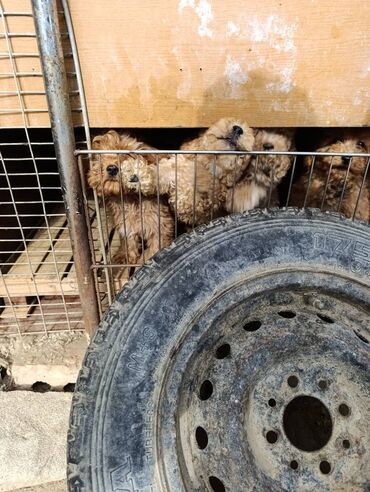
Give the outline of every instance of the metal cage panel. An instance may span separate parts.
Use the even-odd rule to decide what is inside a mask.
[[[87,221],[89,228],[90,243],[94,258],[92,267],[95,272],[99,296],[100,312],[104,311],[118,292],[136,270],[151,258],[145,255],[144,232],[145,214],[142,204],[146,194],[141,191],[140,169],[137,165],[138,188],[137,196],[140,212],[138,240],[142,253],[138,262],[123,261],[119,264],[114,260],[120,250],[126,258],[130,257],[125,236],[132,234],[128,226],[119,229],[115,224],[117,217],[112,217],[109,206],[112,196],[102,194],[98,201],[98,209],[86,179],[87,171],[94,165],[101,168],[101,187],[106,177],[103,159],[107,154],[119,166],[119,174],[125,168],[124,157],[131,156],[141,157],[156,156],[156,180],[161,181],[161,158],[177,159],[181,156],[188,156],[189,175],[194,177],[192,193],[194,197],[193,206],[195,208],[195,197],[198,188],[197,171],[199,164],[197,160],[201,154],[212,155],[215,163],[225,155],[235,156],[235,167],[239,158],[250,154],[257,169],[259,160],[264,156],[275,157],[285,155],[291,159],[291,166],[284,179],[285,183],[280,188],[278,198],[276,194],[277,188],[271,184],[266,193],[265,208],[297,206],[304,208],[309,206],[313,191],[313,174],[318,158],[328,157],[330,165],[323,179],[323,188],[320,196],[315,197],[320,205],[316,207],[324,211],[328,210],[342,214],[353,220],[359,218],[359,206],[361,199],[370,207],[370,196],[366,195],[369,191],[369,175],[370,153],[346,154],[331,152],[253,152],[248,153],[213,151],[171,151],[155,150],[139,151],[111,150],[107,151],[95,150],[81,150],[76,152],[82,179]],[[330,179],[334,172],[333,158],[347,159],[347,168],[333,204],[329,205],[326,200],[330,192]],[[364,164],[362,172],[356,177],[358,188],[352,200],[353,206],[349,211],[343,209],[344,201],[350,186],[352,161],[356,157],[361,157]],[[113,199],[118,206],[122,217],[120,223],[126,224],[132,191],[128,191],[123,178],[119,175],[119,189]],[[185,226],[178,220],[177,213],[178,195],[171,209],[174,222],[174,240],[183,232],[193,230],[197,225],[194,220],[195,212],[193,208],[193,223]],[[311,159],[312,165],[305,188],[298,192],[296,186],[301,170],[302,159]],[[160,195],[157,187],[157,193],[149,197],[158,208],[156,216],[160,217]],[[159,220],[155,238],[158,242],[157,250],[161,250],[160,219]],[[209,191],[212,197],[215,193],[215,179],[213,179],[213,188]],[[234,182],[232,188],[232,204],[234,198],[236,183]],[[224,216],[234,211],[224,211],[219,215]],[[206,223],[214,218],[211,210],[208,219]],[[275,171],[273,167],[270,172],[272,177]],[[175,180],[178,176],[177,166]],[[213,167],[213,178],[216,171]]]
[[[0,195],[0,260],[1,264],[0,293],[0,335],[16,334],[20,335],[84,329],[81,306],[69,231],[52,134],[50,130],[50,120],[32,9],[31,0],[0,0],[0,96],[2,103],[0,109]],[[71,99],[77,124],[81,115],[74,71],[72,54],[66,33],[62,33]],[[64,30],[63,10],[59,10],[60,24]]]

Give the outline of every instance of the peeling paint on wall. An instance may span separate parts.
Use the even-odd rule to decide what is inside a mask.
[[[250,40],[257,42],[267,42],[275,49],[280,52],[285,52],[294,51],[295,49],[294,37],[298,27],[294,24],[288,25],[276,16],[272,15],[265,19],[254,17],[249,21],[250,33]]]
[[[184,8],[188,7],[193,8],[198,17],[200,21],[198,28],[198,32],[201,37],[206,37],[212,38],[212,31],[209,27],[209,24],[214,18],[211,4],[209,0],[200,0],[197,2],[194,0],[180,0],[178,10],[181,14]]]
[[[227,24],[227,36],[230,37],[234,35],[238,36],[240,33],[240,27],[231,21],[230,20]]]
[[[224,75],[226,79],[229,84],[230,90],[229,94],[227,94],[228,97],[233,99],[233,98],[237,99],[240,95],[240,86],[246,83],[248,79],[248,75],[243,71],[239,63],[228,53],[224,70]]]

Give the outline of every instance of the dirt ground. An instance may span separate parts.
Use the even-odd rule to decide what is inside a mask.
[[[24,488],[20,489],[16,489],[16,492],[66,492],[67,490],[67,485],[66,481],[62,481],[54,482],[41,485],[37,486]]]

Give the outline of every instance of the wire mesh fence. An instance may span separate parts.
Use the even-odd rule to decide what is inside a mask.
[[[213,135],[217,146],[206,147],[200,137],[182,145],[180,150],[157,150],[145,145],[140,147],[135,139],[125,135],[123,146],[114,141],[120,135],[109,131],[110,139],[91,145],[88,116],[72,23],[66,0],[61,0],[57,14],[61,37],[71,110],[75,127],[81,127],[77,133],[76,170],[81,178],[86,222],[100,316],[132,274],[159,250],[171,244],[178,236],[218,217],[263,207],[312,207],[339,212],[352,219],[370,220],[369,161],[368,144],[351,137],[320,148],[318,152],[295,152],[292,134],[271,130],[250,130],[231,123],[228,133],[220,133],[223,123]],[[50,120],[30,0],[0,0],[0,128],[0,334],[48,333],[54,331],[83,330],[84,326],[76,265],[73,257],[65,207],[50,126]],[[248,141],[247,134],[255,141],[254,145],[244,147],[242,152],[235,142],[242,137]]]
[[[288,207],[313,207],[340,213],[351,219],[360,219],[370,222],[370,192],[369,173],[370,153],[355,141],[352,153],[336,152],[278,152],[268,151],[236,152],[180,150],[176,151],[148,150],[98,150],[77,152],[80,172],[84,185],[84,198],[91,245],[94,255],[93,267],[95,272],[101,312],[105,309],[132,274],[156,252],[171,243],[176,237],[216,218],[257,208]],[[230,181],[223,187],[220,167],[225,170],[225,162],[231,164]],[[93,190],[99,195],[98,209],[92,195]]]
[[[50,127],[50,121],[30,0],[0,0],[0,7],[0,174],[0,276],[0,334],[11,334],[46,333],[57,330],[83,330],[83,325],[69,234],[58,170]],[[77,125],[81,117],[72,55],[66,30],[63,26],[63,41],[73,111]],[[60,24],[64,26],[63,11],[59,10]]]

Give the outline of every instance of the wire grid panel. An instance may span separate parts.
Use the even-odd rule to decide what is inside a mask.
[[[45,92],[30,0],[0,0],[0,97],[2,102],[0,110],[0,194],[1,198],[0,209],[0,335],[47,333],[52,331],[83,330],[82,317],[69,235],[51,132]],[[72,98],[75,90],[71,81]]]
[[[172,239],[202,223],[207,223],[216,217],[257,208],[266,208],[295,206],[300,208],[311,207],[339,212],[351,219],[369,220],[370,208],[370,189],[369,174],[370,154],[365,152],[349,154],[329,152],[256,152],[160,151],[95,151],[77,151],[82,180],[91,247],[94,254],[94,265],[102,312],[112,302],[113,298],[136,270],[149,259],[151,255],[164,246],[163,232],[163,204],[169,207],[173,224]],[[234,176],[238,175],[237,170],[240,160],[247,156],[250,161],[247,171],[239,181],[235,179],[229,189],[229,199],[217,205],[214,197],[217,193],[217,171],[218,161],[226,156],[234,158]],[[186,223],[182,222],[179,207],[183,190],[177,188],[185,172],[192,187],[188,199],[191,210]],[[264,190],[257,203],[249,202],[248,207],[240,192],[246,197],[252,188],[251,183],[261,181],[257,176],[262,170],[266,174],[266,163],[269,163],[266,179],[262,179]],[[200,160],[206,154],[212,161],[208,191],[201,188]],[[168,179],[172,182],[172,191],[162,196],[166,160],[172,162],[174,171]],[[209,198],[207,215],[200,219],[197,214],[198,197],[205,192]],[[139,165],[150,156],[154,171],[152,175],[153,187],[148,195],[146,168]],[[289,161],[284,176],[274,177],[279,175],[277,160],[283,157]],[[149,225],[153,228],[154,214],[154,250],[147,247],[150,240]],[[99,193],[98,208],[92,197],[92,188]],[[180,167],[178,161],[185,158],[188,168]],[[130,171],[127,175],[127,158],[131,158]],[[133,189],[131,181],[137,183],[137,187]],[[150,207],[146,206],[146,199],[151,202]],[[129,255],[136,248],[136,256]],[[130,176],[131,169],[137,170]],[[132,166],[133,158],[136,163]]]

